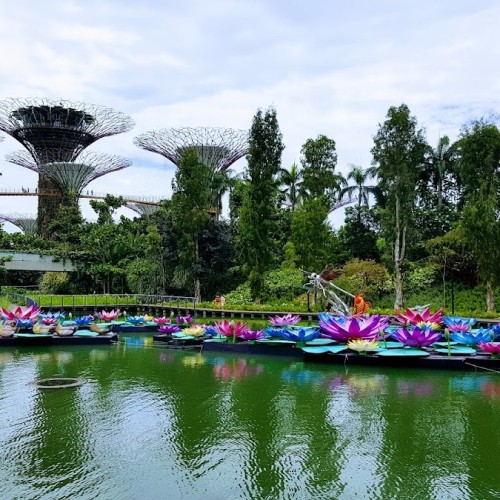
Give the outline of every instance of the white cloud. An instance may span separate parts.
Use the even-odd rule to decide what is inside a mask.
[[[493,0],[479,0],[473,3],[463,0],[407,2],[355,0],[349,3],[314,0],[308,3],[216,0],[209,2],[194,0],[165,2],[146,0],[138,4],[107,0],[26,2],[4,3],[0,24],[0,98],[34,96],[70,99],[109,106],[133,116],[137,124],[132,132],[98,141],[90,148],[133,158],[133,168],[95,180],[94,190],[159,195],[168,194],[174,167],[159,156],[134,147],[132,137],[152,129],[187,126],[217,126],[248,129],[257,108],[275,105],[286,145],[283,166],[299,160],[301,146],[307,138],[325,133],[336,140],[341,171],[351,163],[369,165],[372,137],[390,105],[406,103],[426,128],[431,145],[445,132],[455,139],[462,124],[472,118],[498,111],[500,90],[499,47],[497,40],[497,21],[500,16],[500,6]],[[0,160],[0,185],[22,185],[33,174]],[[0,212],[21,211],[36,199],[0,198]],[[0,156],[20,148],[11,138],[0,144]]]

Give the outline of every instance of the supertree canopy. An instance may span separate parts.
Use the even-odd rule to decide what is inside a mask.
[[[74,161],[81,152],[92,143],[104,137],[129,131],[134,126],[131,118],[109,108],[66,101],[54,101],[47,99],[17,99],[11,98],[0,102],[0,129],[18,140],[30,153],[38,164],[63,161],[68,162]]]
[[[16,226],[20,229],[27,235],[32,235],[36,234],[37,230],[37,221],[36,216],[29,214],[24,214],[14,213],[12,214],[0,214],[0,220],[6,221],[11,223]]]
[[[75,202],[77,202],[79,196],[84,188],[92,181],[106,174],[129,167],[132,163],[130,160],[116,156],[90,152],[82,154],[75,162],[58,162],[43,164],[38,167],[39,172],[48,176],[52,179],[64,197]]]
[[[127,202],[124,206],[134,211],[140,215],[147,217],[157,212],[161,208],[157,203],[133,202]]]
[[[248,132],[244,130],[238,130],[219,128],[187,128],[165,129],[157,131],[151,131],[136,137],[133,142],[140,148],[162,155],[176,165],[179,164],[182,154],[187,148],[194,148],[198,155],[199,160],[213,171],[225,171],[235,162],[248,153]]]

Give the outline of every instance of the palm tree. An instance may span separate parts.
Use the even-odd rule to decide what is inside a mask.
[[[455,150],[450,143],[448,136],[444,136],[439,139],[436,149],[430,148],[430,155],[424,167],[423,174],[423,181],[430,181],[436,190],[437,202],[439,208],[443,202],[443,186],[446,173],[450,171],[453,163]]]
[[[218,221],[222,210],[222,199],[224,194],[234,186],[236,179],[230,175],[234,173],[233,169],[228,169],[224,171],[213,171],[211,178],[211,211],[214,211],[216,219]]]
[[[353,181],[354,184],[343,188],[340,192],[340,199],[346,197],[350,199],[354,197],[357,192],[357,204],[358,212],[362,205],[369,207],[369,195],[371,194],[376,195],[378,190],[377,186],[370,186],[365,183],[370,179],[376,176],[376,167],[371,167],[364,169],[361,166],[351,165],[351,169],[347,176],[347,181]]]
[[[293,212],[299,201],[299,193],[301,185],[302,174],[297,165],[298,164],[293,163],[289,171],[285,169],[280,169],[277,175],[277,180],[278,186],[285,188],[280,190],[285,196],[288,204]]]

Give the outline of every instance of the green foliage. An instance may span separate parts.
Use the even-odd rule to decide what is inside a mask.
[[[63,294],[70,293],[71,289],[70,281],[68,273],[64,272],[45,272],[40,281],[39,286],[42,293],[49,294]]]
[[[265,274],[264,283],[263,296],[267,302],[268,301],[283,299],[291,301],[298,295],[303,292],[304,277],[303,273],[299,270],[285,269],[271,270]]]
[[[101,225],[104,224],[113,224],[113,215],[114,211],[124,205],[125,201],[121,196],[117,197],[107,193],[103,201],[95,200],[90,200],[89,204],[94,210],[98,216],[97,224]]]
[[[414,266],[413,269],[406,273],[405,282],[405,291],[411,294],[415,294],[422,290],[426,290],[433,286],[438,284],[439,280],[438,271],[435,266],[424,265],[426,266]]]
[[[388,270],[381,264],[377,263],[373,260],[367,260],[353,259],[345,264],[342,276],[335,280],[334,284],[353,294],[361,294],[368,300],[372,300],[380,297],[384,294],[392,291],[393,287]]]
[[[132,293],[145,294],[152,294],[159,293],[161,289],[159,282],[159,277],[161,272],[159,263],[147,258],[139,258],[127,264],[125,271],[127,284],[129,289]]]
[[[306,196],[314,198],[325,197],[331,202],[334,200],[341,187],[345,185],[345,179],[339,174],[334,171],[337,163],[337,158],[335,141],[329,138],[325,135],[319,135],[317,139],[308,139],[302,147],[301,152],[302,156],[301,160],[302,166],[302,182],[300,190],[302,196]]]
[[[333,235],[327,220],[329,208],[324,198],[307,198],[303,202],[293,213],[292,218],[290,240],[294,246],[298,261],[298,266],[304,269],[312,271],[322,269],[330,260]]]

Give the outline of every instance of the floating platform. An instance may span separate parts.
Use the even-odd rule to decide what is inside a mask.
[[[441,348],[436,352],[431,349],[411,349],[407,348],[381,349],[376,353],[361,354],[348,350],[345,345],[334,344],[327,346],[308,346],[304,348],[295,346],[294,343],[286,344],[278,342],[260,342],[255,343],[241,342],[237,343],[225,342],[205,341],[200,347],[202,351],[213,352],[228,352],[238,354],[265,355],[272,355],[285,356],[302,359],[307,362],[313,362],[349,365],[378,366],[388,366],[450,370],[469,370],[482,369],[500,371],[500,360],[482,352],[471,354],[473,350],[463,347],[464,355],[460,354],[457,350],[452,350],[450,355]]]
[[[78,334],[79,333],[69,336],[65,336],[38,334],[16,334],[12,337],[0,337],[0,347],[7,347],[38,346],[57,346],[84,345],[104,345],[113,343],[118,341],[118,337],[115,333],[111,333],[103,335]]]

